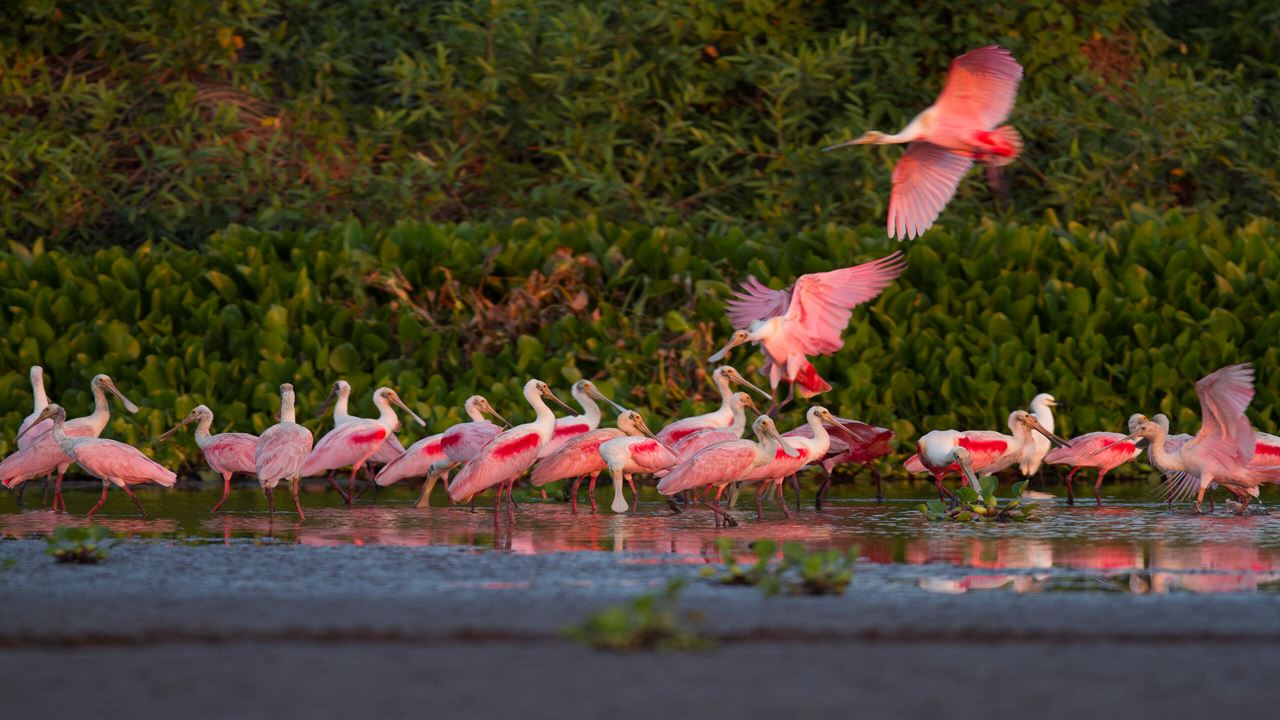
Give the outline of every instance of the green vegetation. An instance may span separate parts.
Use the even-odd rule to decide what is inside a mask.
[[[101,525],[92,524],[86,527],[63,527],[55,528],[50,536],[46,537],[47,547],[46,552],[60,563],[93,564],[107,558],[107,548],[114,544],[111,532]]]
[[[623,651],[650,650],[697,650],[711,648],[715,641],[699,635],[687,627],[678,611],[678,596],[685,583],[680,577],[669,581],[660,593],[642,595],[624,604],[610,607],[590,616],[581,624],[565,628],[565,636],[600,650]],[[685,620],[698,620],[695,613],[684,613]]]
[[[724,570],[720,574],[708,567],[702,574],[726,585],[744,585],[757,587],[767,595],[775,595],[781,592],[812,595],[843,594],[852,579],[859,549],[855,546],[842,552],[834,549],[806,551],[801,543],[793,542],[782,543],[781,558],[777,558],[778,545],[772,540],[757,540],[749,544],[756,560],[749,565],[741,565],[735,559],[733,542],[727,538],[721,538],[718,543]]]
[[[315,430],[324,424],[311,417],[336,377],[346,377],[359,391],[354,410],[369,413],[368,395],[377,384],[392,384],[437,430],[461,418],[464,398],[479,390],[513,421],[528,415],[518,390],[530,375],[562,388],[579,377],[594,377],[605,392],[660,419],[706,407],[714,400],[704,360],[728,333],[721,297],[732,282],[752,272],[779,287],[797,274],[882,256],[891,246],[881,233],[832,228],[784,237],[738,231],[704,236],[683,228],[547,220],[503,226],[405,223],[373,228],[353,221],[301,234],[231,228],[196,250],[155,243],[83,254],[15,246],[0,255],[1,344],[0,423],[13,429],[30,410],[25,367],[38,362],[47,368],[52,395],[78,415],[89,408],[88,379],[105,371],[144,409],[136,416],[116,415],[106,434],[135,444],[160,433],[199,402],[213,407],[218,427],[260,431],[271,424],[279,382],[294,382],[303,418]],[[1135,207],[1129,219],[1100,232],[1076,224],[1027,226],[988,223],[934,232],[926,242],[903,244],[910,266],[900,281],[854,316],[843,352],[815,363],[836,388],[821,399],[834,412],[890,427],[907,443],[929,427],[998,427],[1038,391],[1051,390],[1067,404],[1059,430],[1068,433],[1121,428],[1130,412],[1166,412],[1180,429],[1199,422],[1193,382],[1211,369],[1247,358],[1262,368],[1252,413],[1259,428],[1275,427],[1280,338],[1280,230],[1265,220],[1232,231],[1215,219],[1173,211],[1161,217]],[[194,444],[171,443],[151,448],[164,464],[196,463]],[[749,373],[762,359],[744,348],[730,360]]]
[[[998,481],[995,477],[978,478],[980,492],[970,487],[959,487],[951,501],[931,500],[917,507],[931,521],[980,522],[1022,522],[1031,519],[1035,504],[1022,501],[1021,496],[1028,483],[1027,479],[1014,483],[1011,489],[1011,499],[1001,500],[995,497]]]
[[[1085,0],[826,1],[774,0],[656,2],[539,0],[241,0],[234,2],[147,0],[13,0],[0,31],[0,239],[97,246],[163,239],[194,247],[232,222],[262,229],[309,229],[353,216],[371,224],[404,219],[507,222],[519,217],[581,218],[590,212],[614,222],[666,223],[671,217],[700,230],[813,230],[830,222],[883,227],[895,147],[820,154],[817,147],[872,127],[894,131],[935,98],[952,56],[992,42],[1009,46],[1027,70],[1013,122],[1029,140],[1025,157],[1007,169],[1008,203],[996,203],[976,172],[942,219],[952,227],[983,214],[1036,223],[1049,209],[1064,220],[1107,227],[1134,201],[1160,211],[1180,205],[1236,222],[1273,212],[1280,185],[1276,5],[1245,0]]]

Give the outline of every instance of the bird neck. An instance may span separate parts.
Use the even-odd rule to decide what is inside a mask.
[[[1166,432],[1157,432],[1149,439],[1148,455],[1153,464],[1162,471],[1180,471],[1185,469],[1185,465],[1182,461],[1180,452],[1170,453],[1166,451]]]
[[[465,406],[465,412],[472,422],[481,422],[485,420],[485,417],[480,408],[479,403],[471,401],[468,401]]]
[[[539,394],[531,394],[526,397],[535,412],[535,419],[532,424],[536,430],[543,438],[543,442],[548,442],[554,434],[556,417],[554,413]]]
[[[212,438],[211,430],[213,419],[212,413],[205,413],[200,415],[194,432],[196,441],[198,446],[203,448]]]
[[[106,390],[99,384],[96,383],[92,385],[92,390],[94,401],[94,409],[92,413],[84,419],[88,421],[98,432],[94,434],[100,434],[110,420],[110,410],[106,394]]]
[[[399,422],[396,413],[389,400],[383,395],[375,394],[374,399],[374,403],[379,412],[379,415],[376,421],[381,425],[391,431],[397,429]]]
[[[283,396],[282,395],[279,416],[279,421],[283,423],[294,423],[296,419],[295,408],[295,400],[292,395],[288,394]]]
[[[69,457],[74,458],[74,450],[77,438],[68,435],[64,429],[65,419],[55,419],[51,435],[54,441],[65,454]]]
[[[745,430],[746,416],[745,407],[736,405],[732,406],[733,419],[729,428],[736,436],[740,437]]]
[[[602,412],[597,402],[584,392],[575,390],[572,394],[577,402],[580,404],[584,411],[583,417],[586,419],[588,425],[592,428],[598,427],[602,416]]]
[[[830,435],[823,421],[817,417],[813,417],[808,419],[807,423],[813,433],[812,450],[813,456],[825,455],[830,446]]]
[[[32,377],[33,409],[37,414],[50,403],[45,389],[42,374],[37,374]]]
[[[339,390],[333,406],[333,413],[335,424],[341,424],[352,419],[349,410],[349,405],[350,389]]]

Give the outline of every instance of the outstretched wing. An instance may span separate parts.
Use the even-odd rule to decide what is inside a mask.
[[[989,130],[1005,120],[1012,110],[1024,70],[1007,49],[992,45],[973,50],[954,59],[951,64],[946,83],[934,106],[939,116],[949,123],[956,122],[967,126]]]
[[[785,345],[806,355],[827,354],[838,351],[843,344],[842,335],[850,320],[853,308],[876,297],[907,267],[900,250],[880,259],[855,266],[826,272],[803,275],[797,280],[791,294],[791,301],[778,334],[769,344]]]
[[[1254,453],[1256,437],[1244,412],[1254,396],[1254,376],[1252,366],[1246,363],[1224,367],[1197,382],[1196,387],[1202,410],[1202,427],[1193,440],[1203,449],[1212,443],[1215,452],[1225,453],[1234,462],[1244,465],[1248,464]]]
[[[919,141],[911,144],[895,166],[892,176],[893,186],[890,199],[887,227],[889,238],[913,239],[928,230],[954,194],[960,181],[972,165],[972,159],[927,142]]]
[[[726,302],[727,312],[732,326],[736,329],[747,329],[753,321],[763,320],[782,315],[786,312],[792,297],[792,290],[773,290],[761,283],[753,276],[748,276],[747,280],[741,284],[739,290],[735,292],[733,298]]]

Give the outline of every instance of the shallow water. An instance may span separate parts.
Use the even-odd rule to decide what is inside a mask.
[[[221,489],[195,480],[178,489],[145,488],[137,491],[151,517],[143,520],[125,494],[115,490],[95,520],[127,539],[192,543],[296,543],[304,545],[458,546],[523,553],[600,552],[626,553],[623,563],[718,563],[720,539],[729,538],[736,554],[749,555],[749,543],[760,538],[798,542],[810,549],[858,547],[862,562],[896,567],[895,582],[946,593],[978,591],[1280,592],[1280,514],[1236,517],[1219,504],[1217,512],[1203,517],[1182,506],[1171,509],[1153,500],[1149,486],[1136,483],[1111,485],[1100,509],[1090,499],[1070,507],[1061,499],[1039,501],[1035,521],[994,525],[927,522],[914,507],[929,495],[930,484],[885,484],[889,500],[877,504],[865,485],[839,487],[821,513],[813,511],[811,492],[806,492],[803,510],[789,521],[767,503],[765,520],[756,521],[748,492],[738,506],[739,528],[717,529],[708,511],[696,507],[673,515],[650,487],[637,514],[592,513],[584,501],[575,516],[564,502],[544,502],[526,491],[513,528],[504,521],[496,535],[491,508],[412,507],[417,492],[406,486],[380,490],[376,501],[367,495],[350,511],[333,492],[312,484],[303,494],[306,523],[298,523],[286,492],[278,492],[276,516],[272,518],[256,485],[237,485],[221,513],[210,515]],[[72,482],[64,493],[73,514],[55,514],[43,506],[39,484],[28,489],[26,509],[17,508],[12,492],[0,497],[0,537],[41,537],[59,526],[88,524],[82,514],[98,500],[98,486]],[[600,489],[601,508],[607,508],[610,490]]]

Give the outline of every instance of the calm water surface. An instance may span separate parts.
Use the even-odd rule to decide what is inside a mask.
[[[1039,501],[1035,522],[969,525],[925,521],[914,508],[932,486],[885,483],[889,499],[877,505],[866,486],[843,487],[818,514],[807,492],[803,510],[790,521],[766,504],[766,519],[756,521],[748,493],[739,505],[740,528],[716,529],[709,512],[696,508],[674,516],[649,488],[636,515],[592,514],[584,501],[575,516],[567,505],[526,494],[514,525],[496,535],[487,497],[476,512],[454,507],[413,508],[416,492],[407,487],[380,490],[376,502],[367,496],[351,511],[331,491],[309,486],[302,497],[307,521],[299,525],[286,492],[278,492],[277,507],[284,511],[271,518],[257,486],[238,485],[220,514],[209,514],[221,491],[195,481],[182,489],[144,489],[137,492],[152,517],[142,520],[127,497],[115,490],[95,520],[128,539],[193,543],[271,542],[310,545],[462,546],[522,553],[599,552],[627,553],[626,562],[706,563],[719,561],[719,539],[730,538],[736,551],[746,554],[752,540],[796,541],[811,549],[858,547],[863,562],[901,567],[912,584],[938,593],[996,589],[1019,592],[1078,590],[1152,592],[1280,592],[1280,514],[1235,517],[1220,504],[1216,513],[1200,517],[1184,505],[1171,509],[1153,499],[1148,485],[1133,483],[1112,486],[1101,509],[1088,502],[1071,507],[1060,499]],[[17,508],[12,492],[0,496],[0,538],[41,537],[59,526],[87,524],[83,513],[96,502],[100,486],[75,482],[65,493],[73,515],[51,513],[43,503],[39,484],[28,489],[26,509]],[[607,507],[609,489],[600,491],[600,506]],[[1263,494],[1269,505],[1277,496]]]

